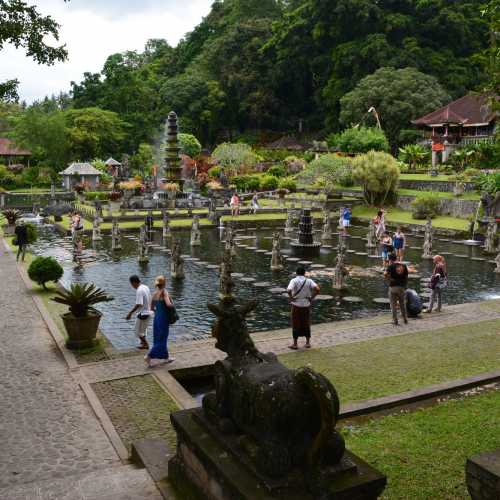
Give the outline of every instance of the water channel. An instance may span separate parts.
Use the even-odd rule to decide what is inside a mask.
[[[189,248],[189,231],[176,232],[175,236],[180,237],[185,258],[185,281],[169,282],[169,255],[162,241],[160,229],[154,233],[148,265],[139,264],[137,257],[137,235],[124,233],[122,239],[123,250],[113,254],[109,235],[104,235],[102,241],[93,245],[89,237],[85,237],[84,265],[78,268],[73,261],[71,239],[58,234],[52,226],[40,226],[38,242],[33,247],[34,254],[55,256],[64,268],[63,284],[68,285],[72,282],[93,282],[115,297],[115,301],[98,306],[104,314],[100,328],[116,349],[128,349],[134,346],[133,323],[125,321],[125,315],[134,303],[134,291],[127,282],[130,274],[138,274],[145,283],[151,286],[156,276],[162,274],[167,276],[168,286],[181,318],[171,330],[170,341],[178,342],[207,338],[213,318],[205,304],[218,301],[218,266],[223,248],[218,230],[202,230],[202,247]],[[259,306],[248,318],[250,331],[261,331],[289,327],[289,304],[282,292],[273,289],[286,287],[297,266],[296,262],[286,261],[284,270],[276,273],[270,270],[272,230],[238,230],[237,237],[238,246],[233,268],[235,277],[237,295],[243,300],[252,298],[257,299]],[[321,286],[321,298],[313,304],[313,323],[372,316],[388,309],[387,304],[376,304],[373,299],[387,297],[387,286],[379,274],[348,278],[348,290],[340,294],[331,287],[332,278],[327,272],[335,266],[336,246],[338,236],[334,236],[328,247],[322,247],[320,256],[311,260],[326,268],[312,269],[315,281]],[[494,265],[482,253],[480,248],[466,246],[458,242],[435,238],[434,251],[447,257],[449,271],[449,285],[445,292],[444,303],[454,304],[500,297],[500,275],[493,273]],[[381,258],[368,255],[376,252],[365,248],[366,227],[351,228],[351,236],[346,239],[348,249],[347,264],[367,268],[381,267]],[[417,266],[419,276],[428,277],[431,271],[431,261],[421,261],[422,237],[407,235],[407,251],[404,258]],[[411,287],[425,294],[426,290],[417,277],[410,280]],[[283,239],[282,246],[284,256],[291,257],[290,240]],[[343,296],[356,296],[363,300],[358,303],[349,303],[342,300]]]

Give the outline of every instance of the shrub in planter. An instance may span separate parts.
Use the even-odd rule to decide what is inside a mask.
[[[286,177],[281,179],[280,179],[278,184],[278,188],[287,190],[290,192],[295,192],[297,189],[297,184],[294,178],[292,177]]]
[[[18,210],[12,209],[7,209],[2,212],[7,221],[8,224],[12,226],[15,225],[16,221],[20,218],[21,214],[22,213]]]
[[[269,168],[266,173],[267,175],[271,175],[278,178],[285,177],[286,173],[285,168],[282,166],[276,165]]]
[[[264,191],[273,191],[277,189],[278,185],[278,178],[270,175],[263,175],[260,179],[260,183],[259,188]]]
[[[414,219],[422,219],[433,218],[440,214],[440,202],[439,197],[433,194],[423,194],[418,196],[413,200],[412,204],[412,215]]]
[[[69,309],[68,313],[61,315],[69,338],[66,345],[70,348],[76,348],[89,347],[94,344],[100,320],[102,316],[93,306],[99,303],[113,301],[113,297],[109,296],[101,289],[92,283],[87,283],[83,284],[72,284],[69,290],[56,292],[57,296],[51,300],[61,304],[67,305]]]
[[[43,257],[39,256],[32,261],[28,269],[28,274],[31,280],[35,282],[46,290],[46,283],[51,281],[56,282],[63,276],[63,269],[54,257]]]

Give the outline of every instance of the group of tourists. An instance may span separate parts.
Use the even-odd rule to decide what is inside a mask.
[[[170,324],[174,322],[175,311],[173,303],[166,288],[166,280],[164,276],[158,276],[155,280],[155,291],[152,295],[148,286],[142,283],[140,279],[137,275],[132,275],[129,279],[131,286],[136,290],[136,298],[134,306],[127,315],[126,319],[130,321],[135,314],[135,323],[134,332],[139,342],[138,349],[149,350],[144,358],[147,365],[152,367],[158,364],[174,362],[174,358],[170,357],[167,346],[169,333]],[[147,340],[147,334],[152,315],[154,317],[153,322],[153,346],[151,349]]]

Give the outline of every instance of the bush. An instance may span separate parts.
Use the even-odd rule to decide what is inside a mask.
[[[37,240],[37,230],[34,224],[26,224],[27,232],[28,244],[32,244],[36,242]]]
[[[259,188],[264,191],[273,191],[277,189],[278,187],[278,182],[279,184],[278,178],[270,175],[263,175],[260,179]]]
[[[220,165],[227,169],[231,176],[235,176],[246,172],[254,167],[258,160],[257,156],[253,151],[249,145],[241,143],[221,143],[214,151],[212,155]]]
[[[482,174],[474,178],[474,183],[477,190],[489,193],[489,194],[494,195],[500,191],[500,172],[496,172],[491,174]]]
[[[344,183],[349,183],[349,175],[352,181],[351,167],[352,159],[329,153],[320,156],[309,164],[300,175],[300,179],[304,182],[311,184],[315,183],[321,185],[324,190],[327,194],[331,194],[336,189],[337,185]]]
[[[179,145],[181,148],[181,152],[190,157],[193,158],[199,155],[202,148],[200,143],[196,137],[192,134],[180,133],[178,136],[179,141]]]
[[[412,208],[412,215],[414,219],[422,219],[433,218],[440,214],[440,201],[438,196],[434,194],[423,194],[418,196],[411,202]]]
[[[52,257],[40,257],[35,258],[31,263],[28,270],[28,274],[31,279],[46,290],[46,283],[51,281],[56,282],[63,276],[63,269],[59,263]]]
[[[284,177],[286,176],[286,172],[284,167],[282,166],[276,165],[271,167],[267,170],[266,174],[271,175],[275,177]]]
[[[327,137],[327,142],[329,147],[337,149],[342,152],[354,154],[357,153],[366,153],[370,151],[389,151],[389,143],[383,131],[379,128],[359,127],[344,130],[341,134],[333,134]]]
[[[360,183],[363,189],[365,201],[371,205],[383,205],[387,199],[395,195],[399,179],[400,172],[398,163],[393,156],[387,153],[372,151],[356,158],[353,163],[354,167],[353,173],[353,177],[356,182]]]
[[[107,201],[108,199],[108,193],[104,192],[85,192],[84,196],[86,201],[97,201],[95,200],[103,201]]]
[[[289,191],[290,192],[295,192],[297,189],[297,184],[294,178],[292,177],[286,177],[279,179],[278,186],[279,189],[285,189]]]
[[[481,170],[474,168],[466,168],[463,173],[463,175],[466,181],[470,181],[473,178],[478,176],[482,174]]]
[[[222,171],[222,167],[218,166],[215,166],[208,169],[207,173],[210,178],[217,179],[219,178]]]

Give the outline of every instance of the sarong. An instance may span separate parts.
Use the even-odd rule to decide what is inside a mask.
[[[299,307],[292,304],[291,317],[293,338],[303,337],[310,338],[311,334],[310,325],[310,307]]]

